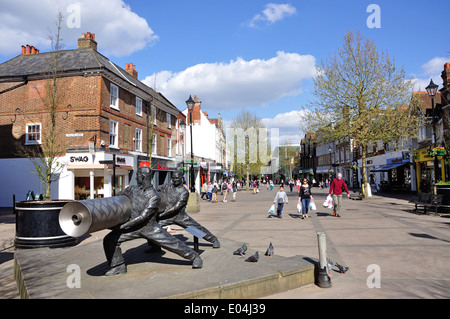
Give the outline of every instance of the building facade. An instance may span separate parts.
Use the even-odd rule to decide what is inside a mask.
[[[61,169],[56,170],[51,195],[52,199],[79,199],[111,196],[134,181],[137,167],[148,164],[155,168],[155,185],[169,181],[171,172],[181,166],[177,159],[181,152],[179,121],[185,118],[178,109],[162,95],[139,81],[135,66],[131,63],[122,68],[98,52],[94,34],[86,33],[78,40],[78,49],[43,53],[30,46],[23,47],[22,54],[0,65],[0,166],[0,175],[10,181],[9,185],[0,186],[0,206],[12,207],[12,194],[16,195],[16,200],[23,200],[29,189],[42,194],[42,185],[33,173],[35,169],[17,148],[45,148],[47,135],[50,125],[46,99],[50,90],[57,89],[58,100],[55,119],[57,130],[55,137],[65,147],[56,160]],[[56,72],[52,72],[52,61],[57,61]]]

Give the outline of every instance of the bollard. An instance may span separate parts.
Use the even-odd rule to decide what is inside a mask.
[[[327,288],[331,287],[331,281],[329,275],[328,277],[327,268],[327,256],[326,249],[327,251],[326,242],[326,234],[322,232],[318,232],[317,235],[318,239],[319,259],[319,264],[318,283],[319,287],[323,288]]]

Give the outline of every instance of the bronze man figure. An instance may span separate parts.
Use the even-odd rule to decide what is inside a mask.
[[[189,196],[189,192],[183,185],[183,173],[180,171],[175,171],[172,175],[172,184],[164,184],[159,186],[158,190],[167,201],[165,210],[159,214],[157,219],[161,226],[165,226],[175,224],[185,228],[192,226],[207,234],[203,238],[207,241],[213,243],[213,248],[220,248],[220,243],[214,235],[188,215],[185,210]]]
[[[140,167],[137,171],[137,186],[129,186],[125,188],[122,195],[130,198],[132,205],[132,211],[130,220],[113,229],[110,233],[105,236],[103,243],[105,253],[110,269],[105,275],[113,275],[126,273],[127,269],[125,263],[120,247],[121,243],[134,239],[140,238],[144,238],[153,244],[161,247],[175,253],[184,258],[193,261],[193,268],[201,268],[203,264],[202,260],[199,254],[177,238],[168,233],[157,221],[158,210],[160,209],[161,198],[154,188],[151,182],[152,176],[152,170],[148,167]]]

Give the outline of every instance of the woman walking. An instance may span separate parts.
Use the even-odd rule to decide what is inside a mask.
[[[308,181],[305,177],[302,182],[302,184],[299,189],[299,198],[298,202],[300,203],[301,201],[302,205],[302,219],[308,218],[308,209],[309,211],[310,200],[314,200],[311,192],[311,188],[308,183]]]

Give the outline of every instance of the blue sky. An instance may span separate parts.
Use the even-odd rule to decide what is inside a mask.
[[[301,135],[297,113],[305,102],[311,98],[312,82],[315,66],[341,46],[346,31],[359,31],[374,41],[378,50],[386,50],[399,67],[403,65],[409,78],[417,79],[417,88],[423,89],[432,77],[436,84],[443,84],[439,76],[445,62],[450,62],[450,51],[448,29],[449,19],[444,19],[450,11],[450,0],[433,1],[432,7],[428,2],[415,0],[381,1],[372,0],[280,1],[241,0],[215,1],[208,0],[188,1],[175,0],[161,1],[127,0],[0,0],[0,63],[20,54],[20,45],[31,44],[45,52],[50,50],[48,38],[49,30],[53,30],[58,9],[64,14],[66,19],[63,34],[65,49],[76,49],[76,40],[84,32],[95,33],[99,51],[121,67],[130,62],[135,64],[139,79],[163,93],[181,110],[185,108],[184,101],[191,95],[197,95],[202,101],[202,108],[212,117],[217,117],[219,112],[227,124],[243,107],[263,118],[267,127],[279,128],[282,141],[298,142]],[[373,12],[366,12],[369,4],[376,4],[380,10],[380,28],[369,28],[366,21]]]

